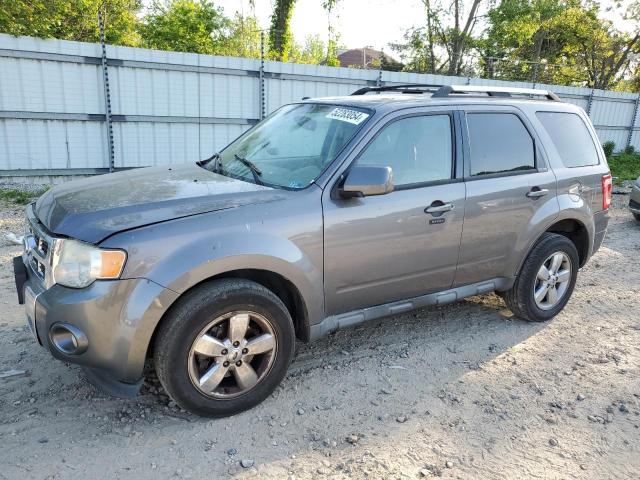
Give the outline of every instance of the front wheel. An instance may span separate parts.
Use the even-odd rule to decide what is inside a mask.
[[[636,221],[639,222],[640,222],[640,214],[636,213],[633,213],[633,215]]]
[[[575,246],[571,240],[559,234],[545,233],[541,239],[533,248],[526,259],[513,287],[502,295],[505,302],[515,315],[527,321],[539,322],[551,319],[561,311],[569,300],[575,285],[579,266],[579,257]]]
[[[205,284],[188,293],[163,321],[155,345],[154,359],[158,378],[167,392],[179,406],[195,414],[214,417],[231,415],[253,407],[269,396],[284,377],[294,352],[295,335],[290,314],[280,299],[268,289],[254,282],[236,279],[222,279]]]

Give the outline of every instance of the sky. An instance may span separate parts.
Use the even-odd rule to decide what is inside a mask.
[[[388,43],[401,42],[405,31],[412,26],[422,26],[425,22],[425,12],[422,0],[339,0],[333,16],[334,30],[340,34],[339,43],[349,48],[357,48],[366,46],[392,53]],[[292,31],[297,41],[302,43],[307,36],[318,34],[326,41],[328,33],[327,13],[321,6],[321,0],[297,0],[292,19]],[[617,28],[629,31],[632,27],[621,19],[620,10],[609,8],[616,2],[625,6],[631,0],[605,0],[600,2],[603,17],[613,20]],[[227,15],[231,15],[236,11],[252,14],[249,0],[214,0],[215,4],[222,7]],[[268,28],[274,0],[255,0],[256,15],[262,27]]]
[[[403,33],[411,26],[421,24],[424,17],[424,7],[421,0],[339,0],[333,18],[334,30],[340,34],[339,42],[347,47],[354,48],[369,46],[391,52],[388,43],[401,41]],[[321,6],[321,0],[297,0],[292,19],[292,30],[297,42],[303,42],[306,36],[318,34],[326,41],[328,34],[327,12]],[[244,10],[245,15],[251,13],[248,0],[216,0],[216,4],[224,8],[227,15]],[[272,0],[255,0],[256,15],[263,28],[268,28],[272,7]]]

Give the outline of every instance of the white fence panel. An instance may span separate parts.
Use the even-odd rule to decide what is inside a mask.
[[[0,35],[0,176],[90,173],[122,168],[179,163],[201,159],[222,148],[266,115],[283,105],[303,98],[346,95],[364,86],[407,83],[491,85],[546,88],[554,91],[566,101],[584,108],[591,117],[602,142],[612,140],[620,150],[630,144],[640,151],[640,108],[637,94],[602,91],[580,88],[474,78],[303,65],[266,61],[262,70],[260,60],[212,56],[112,46],[107,47],[114,152],[113,159],[108,152],[103,75],[100,45],[85,43]]]

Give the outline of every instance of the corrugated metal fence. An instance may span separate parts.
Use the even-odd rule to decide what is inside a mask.
[[[111,159],[107,140],[105,90],[100,45],[95,44],[0,35],[0,176],[56,175],[94,173],[121,168],[194,161],[222,148],[265,115],[282,105],[306,97],[345,95],[365,85],[405,83],[494,85],[532,87],[530,83],[496,81],[479,79],[293,64],[228,57],[221,57],[110,46],[106,50],[108,68],[114,153]],[[533,85],[553,90],[565,100],[583,107],[590,114],[602,142],[613,140],[619,150],[632,144],[640,151],[640,95],[560,86]]]

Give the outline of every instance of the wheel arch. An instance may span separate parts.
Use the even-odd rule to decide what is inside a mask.
[[[560,219],[556,218],[554,222],[548,225],[535,239],[529,246],[525,254],[521,259],[519,263],[516,275],[519,275],[523,265],[526,259],[530,254],[534,247],[538,244],[545,233],[554,233],[565,236],[575,245],[578,252],[579,260],[579,267],[584,266],[589,258],[592,237],[588,228],[584,222],[573,217],[568,217]]]
[[[554,233],[562,235],[568,238],[575,245],[579,258],[579,266],[581,267],[585,265],[589,257],[590,245],[590,238],[589,233],[585,225],[577,219],[569,218],[558,221],[549,227],[544,233]]]
[[[171,312],[187,294],[207,283],[222,279],[242,279],[256,282],[273,292],[285,305],[291,316],[296,336],[301,341],[308,342],[310,337],[309,314],[306,303],[298,287],[290,280],[281,274],[273,271],[255,268],[243,268],[223,272],[213,275],[194,284],[180,294],[164,313],[156,325],[150,339],[146,355],[147,359],[152,356],[156,338],[161,325],[169,316]]]

